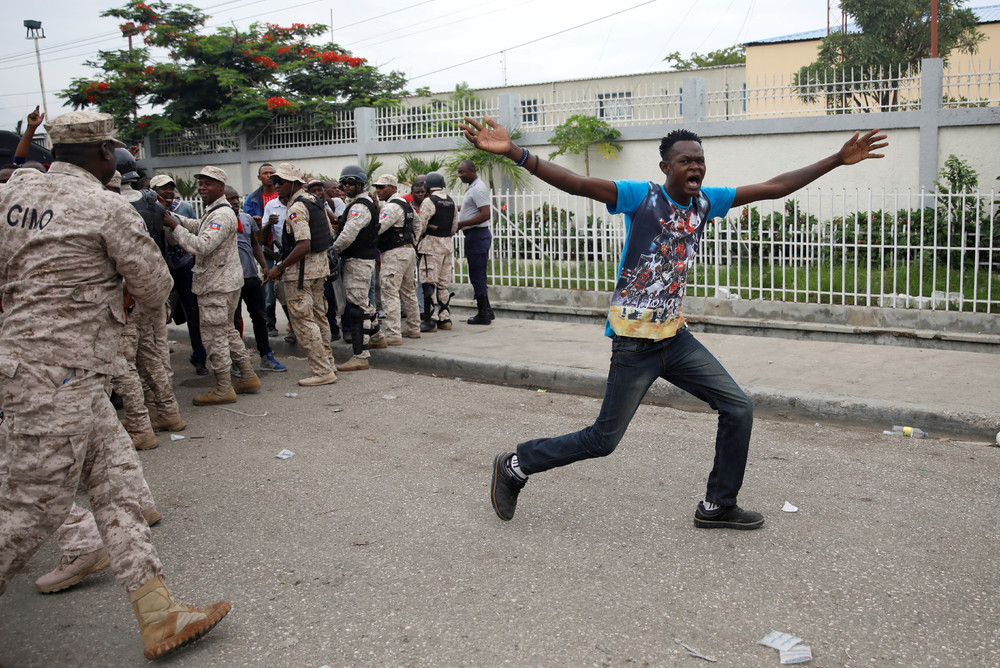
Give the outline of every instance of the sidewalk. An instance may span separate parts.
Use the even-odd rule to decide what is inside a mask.
[[[754,401],[757,416],[805,421],[865,424],[881,431],[895,424],[919,427],[933,436],[957,436],[993,441],[1000,428],[1000,356],[993,354],[708,333],[694,334],[720,361]],[[457,313],[453,330],[426,334],[419,339],[404,339],[404,346],[372,351],[372,366],[570,393],[603,396],[610,357],[610,342],[599,325],[507,318],[496,319],[490,326],[466,325],[465,314]],[[664,381],[656,381],[645,401],[688,410],[704,410],[708,407]],[[302,352],[279,339],[271,342],[278,356]],[[335,358],[340,362],[350,356],[350,347],[341,341],[334,344]]]

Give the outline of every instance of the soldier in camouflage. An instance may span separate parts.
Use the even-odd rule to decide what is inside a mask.
[[[48,536],[68,517],[78,485],[84,484],[116,579],[127,591],[141,630],[146,658],[159,658],[208,632],[231,608],[225,600],[203,609],[177,604],[164,584],[159,561],[137,499],[124,481],[139,468],[137,456],[107,397],[126,311],[123,278],[133,300],[149,309],[163,304],[171,287],[170,278],[137,212],[120,197],[103,188],[115,171],[113,120],[110,115],[79,111],[65,114],[46,124],[56,159],[47,175],[23,169],[0,194],[0,261],[0,284],[4,313],[0,329],[0,402],[7,416],[0,427],[7,457],[0,478],[0,594]]]
[[[283,277],[284,292],[290,320],[298,342],[305,352],[313,375],[298,381],[300,386],[316,386],[334,383],[337,379],[333,353],[330,345],[331,331],[326,315],[328,305],[324,295],[324,283],[329,273],[328,249],[333,235],[324,207],[303,188],[304,178],[300,170],[291,163],[280,163],[271,180],[278,189],[279,197],[288,197],[288,207],[283,229],[282,260],[268,271],[268,280]]]
[[[227,177],[225,170],[208,165],[197,175],[199,193],[206,208],[199,220],[175,214],[165,214],[164,223],[168,229],[168,242],[177,244],[195,256],[192,291],[197,295],[202,339],[208,352],[208,366],[216,376],[216,389],[194,398],[194,405],[210,405],[236,402],[236,394],[259,392],[261,386],[239,332],[232,326],[243,283],[243,273],[238,254],[236,235],[237,218],[224,193]],[[233,383],[230,373],[234,362],[240,371],[240,377]]]

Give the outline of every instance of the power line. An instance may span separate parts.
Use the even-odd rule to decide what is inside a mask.
[[[409,77],[409,81],[429,76],[494,56],[498,55],[506,51],[509,51],[533,44],[571,31],[624,13],[643,6],[656,2],[658,0],[647,0],[647,1],[596,19],[589,21],[519,44],[459,63],[413,77]]]

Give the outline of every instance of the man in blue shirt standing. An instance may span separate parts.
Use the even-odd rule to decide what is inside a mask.
[[[705,156],[699,136],[684,130],[672,131],[661,143],[659,168],[666,178],[663,186],[652,182],[610,181],[594,177],[583,177],[514,145],[505,129],[487,116],[482,124],[466,116],[462,129],[467,139],[480,149],[506,156],[542,180],[570,194],[585,196],[606,204],[611,214],[624,213],[627,233],[605,332],[612,338],[612,358],[601,412],[593,426],[565,436],[535,439],[518,445],[516,452],[497,454],[492,465],[491,503],[498,516],[506,522],[513,518],[518,495],[530,475],[587,458],[606,456],[615,450],[647,390],[659,376],[709,404],[719,415],[715,457],[704,498],[695,510],[694,525],[700,528],[758,529],[765,522],[762,513],[740,509],[736,502],[745,471],[753,418],[752,402],[710,352],[685,327],[681,305],[687,277],[708,219],[725,215],[729,209],[765,199],[781,199],[837,167],[884,156],[873,151],[888,146],[877,130],[851,137],[838,152],[807,167],[782,174],[762,183],[734,188],[702,188],[706,170]]]

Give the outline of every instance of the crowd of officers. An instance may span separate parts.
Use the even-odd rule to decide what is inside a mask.
[[[175,602],[166,586],[148,527],[160,520],[135,450],[157,447],[156,433],[186,428],[174,391],[166,324],[170,317],[187,322],[192,343],[191,361],[200,375],[214,374],[214,388],[193,398],[194,405],[226,404],[261,390],[261,382],[242,337],[241,300],[253,321],[260,370],[285,371],[267,342],[275,331],[275,301],[286,308],[292,340],[305,352],[311,373],[297,384],[312,387],[336,382],[336,373],[369,369],[370,350],[403,344],[404,339],[452,327],[453,241],[460,209],[444,191],[445,179],[436,171],[419,178],[404,197],[393,174],[382,174],[373,184],[361,166],[347,166],[337,182],[309,180],[295,164],[263,165],[258,173],[262,186],[242,202],[223,169],[207,165],[195,177],[204,212],[199,216],[177,196],[171,176],[154,174],[147,187],[140,187],[134,157],[114,136],[111,116],[78,110],[46,123],[55,158],[50,168],[12,170],[0,187],[0,214],[6,222],[0,241],[0,404],[5,416],[0,427],[0,594],[50,534],[55,534],[63,554],[56,568],[35,581],[43,594],[63,590],[110,566],[132,602],[148,659],[162,657],[209,632],[231,609],[226,600],[200,609]],[[331,344],[342,332],[353,348],[351,358],[336,365]],[[78,484],[89,492],[91,511],[74,504]],[[108,395],[120,396],[125,417],[120,423]],[[381,291],[382,320],[373,299],[376,277]]]

